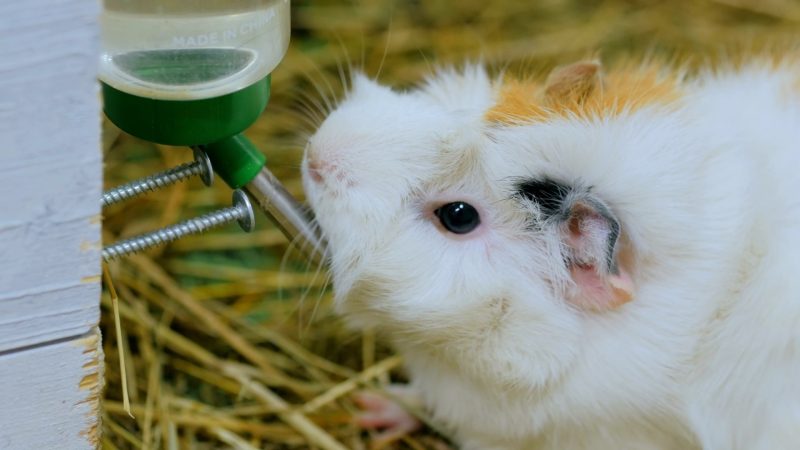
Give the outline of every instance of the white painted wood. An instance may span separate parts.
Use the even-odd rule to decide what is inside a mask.
[[[98,321],[100,214],[99,201],[102,181],[100,139],[100,110],[96,78],[98,47],[97,17],[100,2],[83,0],[29,0],[23,1],[0,1],[0,153],[0,352],[86,333]]]
[[[99,438],[98,417],[102,377],[102,352],[100,348],[99,332],[94,331],[83,338],[35,348],[25,351],[0,354],[0,421],[0,449],[8,450],[85,449],[95,447]]]
[[[0,449],[89,449],[97,446],[99,431],[97,425],[102,379],[102,358],[96,325],[99,317],[100,229],[100,195],[102,180],[102,163],[100,141],[100,102],[97,82],[98,26],[99,0],[44,0],[0,1]]]

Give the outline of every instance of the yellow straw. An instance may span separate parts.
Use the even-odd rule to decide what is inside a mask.
[[[118,296],[106,264],[102,265],[103,275],[111,297],[117,340],[117,346],[119,357],[121,381],[122,385],[123,405],[125,411],[131,418],[135,418],[131,411],[127,382],[127,372],[125,368],[125,354],[121,339],[122,332],[119,311]]]

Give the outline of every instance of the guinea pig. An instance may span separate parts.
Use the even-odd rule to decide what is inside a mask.
[[[445,425],[462,449],[637,449],[775,450],[800,448],[800,111],[800,60],[764,60],[689,73],[654,63],[605,69],[597,61],[584,61],[554,69],[546,79],[490,75],[480,66],[441,70],[411,90],[394,90],[355,74],[351,89],[308,140],[302,168],[306,195],[328,244],[336,308],[353,326],[380,330],[404,358],[413,388],[435,420]]]

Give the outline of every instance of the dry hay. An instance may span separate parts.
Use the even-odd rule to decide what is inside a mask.
[[[231,226],[109,265],[120,297],[123,337],[133,418],[124,413],[113,321],[107,291],[103,298],[103,325],[107,377],[102,440],[104,448],[189,449],[368,448],[371,436],[350,424],[355,408],[348,394],[358,389],[377,389],[391,380],[402,381],[401,360],[380,344],[372,333],[349,333],[331,313],[325,273],[289,251],[283,237],[261,216],[255,233],[246,234]],[[569,1],[456,1],[394,2],[365,0],[345,3],[293,1],[293,39],[290,51],[273,75],[273,97],[264,115],[247,133],[268,156],[269,166],[294,194],[302,196],[297,169],[305,136],[340,92],[350,64],[388,83],[407,86],[435,65],[480,59],[495,68],[513,68],[530,72],[599,53],[605,61],[643,54],[679,59],[691,55],[707,55],[724,48],[796,40],[800,26],[800,3],[790,0]],[[194,180],[106,209],[103,236],[107,243],[229,204],[230,190],[220,182],[211,189]],[[106,184],[107,188],[191,159],[190,152],[141,142],[106,126]],[[408,449],[449,448],[447,441],[428,428],[389,446]]]

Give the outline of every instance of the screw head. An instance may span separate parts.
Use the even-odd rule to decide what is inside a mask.
[[[243,190],[238,189],[233,192],[233,206],[238,208],[243,213],[238,220],[239,226],[246,232],[252,231],[255,227],[255,216],[251,201],[248,196]]]
[[[201,179],[206,186],[210,186],[213,182],[214,178],[214,173],[212,165],[210,160],[205,152],[199,147],[192,147],[195,161],[200,162],[203,169],[200,175]]]

